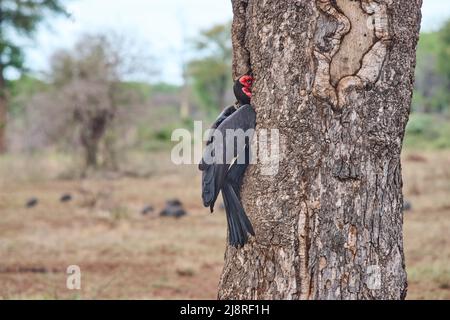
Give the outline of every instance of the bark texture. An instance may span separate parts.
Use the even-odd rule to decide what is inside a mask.
[[[414,78],[415,52],[419,34],[421,0],[232,0],[234,13],[232,34],[234,54],[233,71],[234,77],[251,71],[255,78],[253,104],[257,113],[257,129],[279,129],[284,143],[278,175],[263,175],[263,162],[252,166],[247,171],[242,194],[244,206],[254,226],[257,235],[242,249],[227,248],[224,268],[219,287],[219,299],[402,299],[406,296],[407,285],[403,251],[402,182],[400,156],[405,128],[409,115]]]

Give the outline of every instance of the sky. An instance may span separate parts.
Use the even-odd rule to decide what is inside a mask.
[[[68,10],[71,14],[71,19],[59,18],[54,18],[40,28],[34,41],[27,44],[27,66],[37,72],[47,71],[50,57],[55,50],[62,48],[70,48],[82,34],[87,33],[114,32],[127,35],[144,50],[148,48],[149,52],[155,59],[159,72],[158,76],[160,80],[173,83],[181,83],[181,61],[187,58],[185,52],[190,51],[186,40],[192,39],[200,31],[208,28],[215,24],[224,23],[232,19],[231,0],[67,0]],[[450,17],[450,0],[424,0],[422,30],[427,31],[437,29],[443,20]]]

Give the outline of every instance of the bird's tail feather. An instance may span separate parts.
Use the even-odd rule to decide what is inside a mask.
[[[227,218],[229,234],[229,244],[235,247],[243,246],[247,243],[248,239],[248,234],[255,235],[253,228],[242,206],[236,193],[231,184],[227,183],[223,186],[222,192]]]

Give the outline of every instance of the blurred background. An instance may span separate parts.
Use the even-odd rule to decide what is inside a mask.
[[[223,210],[211,215],[202,206],[200,195],[200,178],[195,165],[178,167],[170,161],[171,131],[176,128],[192,129],[194,120],[211,121],[223,107],[234,102],[232,94],[230,25],[232,17],[230,0],[189,0],[114,0],[0,0],[0,299],[215,299],[223,262],[226,234],[226,223]],[[403,158],[405,205],[405,250],[411,299],[450,299],[450,1],[424,0],[422,32],[418,50],[416,85],[411,117],[407,129]],[[82,273],[82,291],[71,291],[66,288],[66,268],[71,265],[79,265]]]

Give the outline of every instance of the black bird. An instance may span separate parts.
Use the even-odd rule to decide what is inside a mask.
[[[248,75],[244,75],[237,80],[234,85],[234,92],[237,99],[237,106],[232,106],[228,107],[222,112],[214,123],[211,128],[217,130],[222,134],[223,139],[216,141],[214,135],[214,130],[209,137],[204,155],[199,167],[202,172],[202,194],[203,202],[205,207],[209,207],[212,213],[220,191],[221,190],[227,218],[229,244],[235,247],[244,246],[248,240],[248,234],[255,235],[252,225],[248,218],[240,201],[240,188],[244,174],[249,164],[250,158],[250,141],[251,137],[246,137],[245,145],[240,148],[234,144],[233,150],[227,150],[228,143],[233,142],[235,138],[227,136],[227,130],[234,130],[241,129],[245,132],[255,128],[256,118],[255,112],[250,104],[249,104],[252,96],[251,89],[253,82],[253,78]],[[214,150],[222,150],[222,156],[216,155]]]

